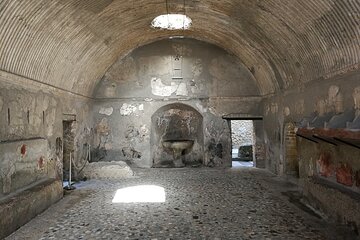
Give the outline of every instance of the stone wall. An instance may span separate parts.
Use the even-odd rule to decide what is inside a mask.
[[[239,114],[258,115],[261,101],[256,83],[250,71],[241,64],[234,56],[215,46],[194,40],[186,39],[173,39],[156,42],[137,49],[124,58],[117,61],[108,71],[99,83],[95,92],[96,101],[94,109],[95,133],[92,154],[94,161],[102,161],[125,160],[129,163],[141,167],[151,167],[153,159],[150,154],[154,146],[150,144],[151,126],[151,117],[159,109],[167,105],[180,103],[192,107],[204,118],[200,132],[203,136],[203,145],[197,149],[203,151],[203,164],[207,166],[231,166],[230,126],[222,116],[229,114]]]
[[[264,118],[265,136],[268,168],[276,173],[284,173],[286,162],[285,158],[286,152],[285,146],[286,146],[287,126],[293,124],[295,133],[300,128],[335,129],[352,129],[352,131],[358,131],[360,127],[358,123],[360,119],[359,95],[359,85],[360,72],[351,72],[325,81],[320,79],[316,82],[313,82],[301,88],[286,90],[282,93],[278,95],[264,99]],[[351,152],[357,152],[359,149],[353,148]]]
[[[63,136],[62,127],[62,122],[67,115],[73,115],[77,120],[78,130],[75,134],[74,152],[76,161],[78,159],[79,153],[90,132],[90,124],[92,120],[89,117],[91,101],[89,99],[79,96],[35,82],[32,80],[13,75],[5,72],[0,72],[0,170],[0,197],[4,197],[13,192],[48,178],[56,179],[61,181],[63,164],[62,153],[62,140]],[[23,86],[27,86],[25,90]]]
[[[233,149],[237,149],[241,146],[244,146],[253,145],[254,131],[253,121],[251,120],[232,120],[231,122],[232,136],[232,141]]]
[[[342,206],[341,199],[357,199],[360,195],[359,173],[360,169],[360,104],[360,82],[360,72],[354,71],[325,80],[321,79],[296,89],[286,90],[282,93],[264,100],[264,113],[266,157],[267,168],[278,174],[291,174],[300,177],[300,182],[305,188],[304,193],[311,199],[313,203],[328,215],[344,222],[360,226],[360,214],[349,214]],[[351,203],[356,210],[360,207],[355,200]]]
[[[153,167],[165,167],[201,166],[204,162],[203,157],[204,156],[203,147],[204,142],[203,137],[203,117],[197,110],[187,105],[178,103],[166,105],[155,112],[151,118],[151,148]]]
[[[82,155],[83,146],[90,140],[92,120],[89,114],[92,101],[88,98],[26,78],[0,71],[0,212],[4,218],[1,222],[0,238],[4,237],[21,226],[61,198],[63,194],[62,184],[63,172],[63,120],[70,119],[77,119],[73,124],[77,126],[74,135],[73,149],[74,153],[74,175],[79,171],[78,165],[83,162]]]

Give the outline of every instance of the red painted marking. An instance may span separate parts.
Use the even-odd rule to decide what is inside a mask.
[[[337,182],[347,186],[353,186],[353,181],[352,174],[353,172],[351,166],[345,163],[346,164],[341,164],[336,170],[336,176]]]
[[[328,177],[334,174],[334,167],[332,163],[331,162],[331,158],[330,154],[326,153],[322,153],[319,158],[318,161],[320,169],[320,175],[326,177]]]
[[[24,143],[21,147],[21,154],[24,155],[26,154],[26,149],[27,151],[26,146]]]

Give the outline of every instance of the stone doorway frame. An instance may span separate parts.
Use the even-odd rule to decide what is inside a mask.
[[[263,117],[261,116],[256,116],[240,114],[231,114],[221,117],[226,120],[227,120],[230,130],[230,141],[232,147],[231,122],[233,120],[252,120],[253,122],[253,126],[254,130],[253,131],[254,135],[253,150],[253,167],[260,168],[266,168],[265,164],[265,160],[266,158],[265,153],[264,134]],[[231,146],[230,151],[233,151]]]
[[[255,135],[254,124],[253,120],[229,120],[230,124],[231,143],[232,153],[232,161],[234,161],[234,159],[237,159],[240,161],[249,161],[250,159],[239,158],[239,154],[234,158],[233,154],[234,146],[238,150],[241,148],[239,147],[251,145],[252,150],[251,151],[251,161],[252,163],[255,157],[255,140],[256,142]],[[236,140],[237,136],[239,138],[243,140],[246,138],[247,140],[251,139],[251,144],[242,145],[238,142],[238,144],[234,143],[237,139]],[[244,124],[249,125],[244,123],[245,121],[247,122],[251,122],[251,128],[244,129],[240,135],[239,131],[241,127],[239,126],[238,125],[236,129],[236,124],[240,124],[244,128]],[[248,137],[243,136],[244,132],[247,135],[252,135]],[[240,141],[239,139],[237,140]]]
[[[73,149],[69,151],[72,152],[72,158],[74,161],[75,157],[75,133],[76,127],[74,123],[76,122],[76,115],[70,114],[63,114],[62,127],[63,127],[62,136],[62,181],[66,181],[65,180],[66,162],[70,159],[64,159],[69,157],[67,153],[65,152],[68,150],[66,146],[67,142],[66,131],[70,131],[74,133],[71,137],[71,141],[73,142]]]

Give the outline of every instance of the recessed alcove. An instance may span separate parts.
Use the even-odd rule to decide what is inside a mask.
[[[203,163],[203,117],[199,112],[190,106],[178,103],[174,103],[161,107],[152,115],[151,122],[151,154],[153,163],[152,167],[174,167],[197,166],[201,166]]]

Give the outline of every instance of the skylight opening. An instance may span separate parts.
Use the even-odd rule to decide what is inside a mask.
[[[191,19],[185,15],[181,14],[165,14],[163,15],[158,16],[152,21],[151,25],[152,27],[157,28],[171,30],[181,30],[181,29],[185,30],[190,28],[192,23]]]
[[[151,185],[139,185],[141,186],[136,186],[119,189],[117,190],[115,195],[112,201],[114,203],[161,203],[165,202],[166,198],[166,196],[164,188],[159,186]]]

